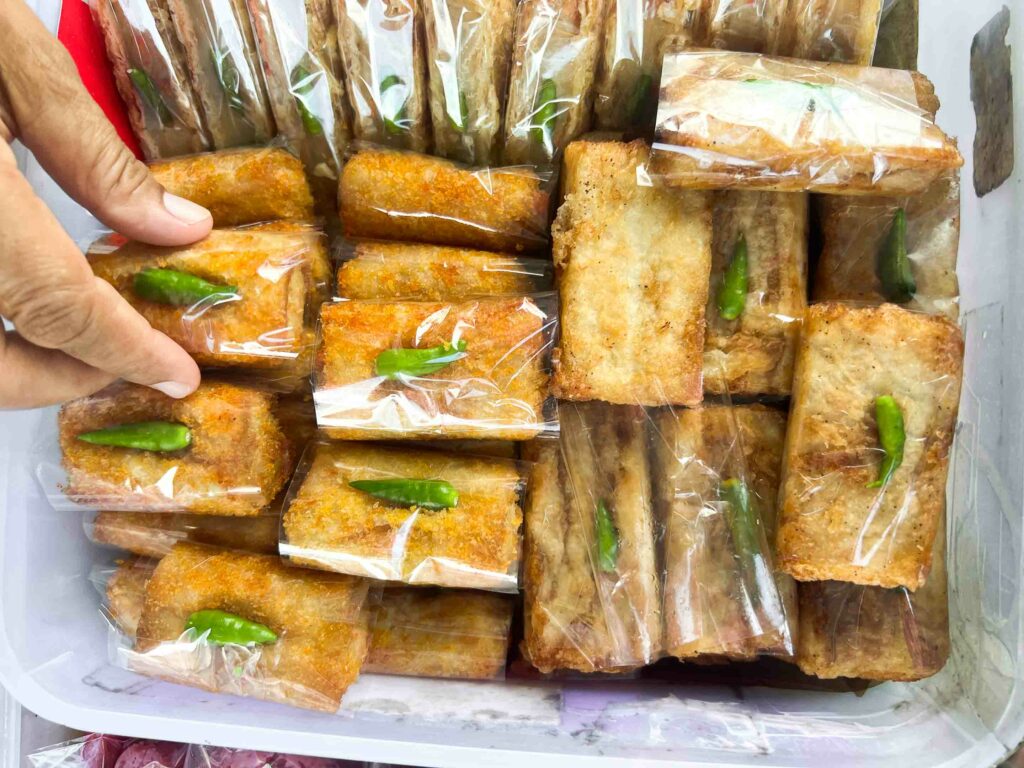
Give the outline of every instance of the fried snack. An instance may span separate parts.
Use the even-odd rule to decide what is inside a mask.
[[[150,164],[150,170],[154,177],[168,192],[190,200],[208,209],[212,215],[215,227],[229,227],[278,219],[310,219],[313,215],[313,198],[300,161],[283,148],[245,148],[188,156]]]
[[[205,151],[212,147],[194,94],[187,79],[181,48],[173,33],[171,18],[166,8],[155,0],[93,0],[91,6],[97,25],[102,32],[117,89],[125,105],[131,127],[147,160]]]
[[[886,301],[886,290],[881,279],[881,262],[897,210],[902,209],[906,217],[906,250],[915,287],[913,294],[902,306],[931,314],[943,314],[954,320],[958,317],[958,285],[956,270],[960,230],[960,201],[959,178],[955,174],[939,180],[921,195],[901,198],[866,196],[855,197],[837,196],[824,197],[818,202],[823,242],[817,269],[813,296],[816,301],[849,301],[877,305]]]
[[[142,558],[130,558],[120,562],[107,581],[105,592],[106,608],[119,631],[127,637],[135,637],[144,606],[146,587],[156,565]]]
[[[795,58],[863,65],[871,65],[874,54],[884,0],[788,0],[788,7],[785,15],[776,54]]]
[[[427,108],[427,74],[424,48],[423,11],[419,0],[332,0],[338,27],[337,35],[353,118],[352,125],[354,138],[372,143],[423,152],[429,151],[431,143],[430,119]]]
[[[807,273],[808,199],[807,194],[734,191],[722,191],[714,194],[712,264],[709,296],[706,310],[707,328],[704,350],[704,390],[717,395],[787,395],[790,390],[800,320],[806,307]],[[745,304],[741,314],[731,321],[722,316],[720,293],[727,272],[733,261],[740,237],[745,244],[748,261]]]
[[[703,22],[702,39],[707,46],[731,51],[761,53],[778,53],[779,38],[794,0],[759,0],[755,2],[748,0],[706,0]]]
[[[416,154],[365,149],[354,155],[344,167],[340,184],[340,212],[346,237],[400,240],[514,252],[541,250],[548,245],[547,230],[549,196],[540,177],[528,169],[520,168],[471,170],[441,159]]]
[[[559,278],[561,305],[561,343],[552,386],[557,396],[574,400],[598,399],[620,404],[696,404],[702,401],[701,369],[712,240],[710,199],[702,192],[682,192],[637,184],[637,168],[647,161],[649,150],[644,142],[586,142],[571,143],[566,152],[563,182],[565,197],[553,227],[554,259]]]
[[[548,377],[544,358],[552,340],[554,320],[540,304],[550,304],[545,295],[534,299],[529,297],[485,298],[457,303],[357,300],[325,304],[321,311],[321,341],[317,354],[314,387],[318,426],[333,439],[496,438],[506,440],[531,439],[546,428],[545,408]],[[392,376],[377,374],[377,358],[387,350],[437,349],[441,358],[452,361],[433,373],[400,372]],[[444,345],[451,345],[451,352],[440,351]]]
[[[161,560],[147,586],[145,604],[138,627],[136,649],[126,655],[129,670],[212,691],[257,698],[330,712],[337,710],[346,689],[355,680],[366,654],[368,637],[367,582],[356,578],[288,568],[276,557],[235,552],[182,543]],[[264,625],[278,636],[270,645],[212,645],[185,627],[190,614],[205,610],[221,610]]]
[[[812,305],[807,312],[797,355],[785,460],[777,545],[780,568],[802,582],[832,580],[887,587],[905,586],[912,591],[924,584],[932,561],[932,546],[945,504],[945,491],[950,447],[956,423],[964,347],[960,330],[946,318],[912,313],[887,303],[877,308],[855,308],[833,303]],[[901,411],[905,437],[901,463],[882,487],[869,487],[882,478],[887,450],[883,449],[876,420],[877,398],[891,396]]]
[[[391,581],[516,592],[522,515],[516,498],[522,484],[516,464],[502,460],[429,451],[383,447],[365,443],[316,444],[297,491],[284,510],[281,553],[298,565]],[[448,481],[458,493],[457,505],[443,509],[399,505],[350,486],[352,480],[431,479]]]
[[[351,254],[337,270],[338,296],[351,299],[410,299],[424,301],[461,301],[478,296],[523,295],[551,289],[551,265],[545,261],[469,249],[439,246],[378,241],[361,241],[354,244]]]
[[[436,154],[473,165],[489,165],[497,162],[503,122],[503,109],[516,10],[516,0],[424,0],[430,85],[429,97]]]
[[[279,519],[276,513],[244,518],[172,513],[132,512],[115,512],[105,511],[98,513],[89,530],[90,537],[94,542],[120,548],[142,556],[160,558],[166,555],[177,542],[186,541],[265,554],[277,554]]]
[[[537,440],[526,445],[527,457],[533,461],[526,506],[524,590],[525,594],[525,636],[521,648],[529,663],[544,673],[560,670],[621,672],[641,666],[655,659],[661,649],[661,620],[654,528],[644,426],[643,409],[592,402],[562,404],[560,443]],[[613,540],[608,542],[608,522]]]
[[[783,413],[758,405],[722,406],[660,411],[654,418],[654,490],[657,512],[664,527],[664,584],[665,650],[680,659],[751,659],[760,654],[792,655],[796,625],[796,583],[772,567],[771,547],[776,525],[776,507],[786,423]],[[750,502],[750,517],[743,521],[723,490],[730,481],[744,483]],[[743,552],[744,540],[756,551]]]
[[[232,516],[258,516],[283,487],[295,457],[273,411],[274,396],[253,388],[207,380],[192,395],[175,400],[150,388],[131,384],[116,384],[96,394],[64,404],[58,419],[60,445],[68,478],[64,492],[71,501],[94,507],[118,510],[175,511]],[[91,444],[78,439],[79,434],[116,425],[163,420],[183,424],[191,431],[191,444],[182,451],[158,452]]]
[[[807,190],[821,193],[907,195],[922,192],[939,177],[964,163],[954,142],[933,123],[937,104],[931,84],[921,74],[841,64],[813,64],[752,54],[698,51],[671,51],[665,58],[655,146],[651,163],[651,177],[671,186],[706,188],[738,187],[790,192]]]
[[[410,441],[400,444],[409,447],[421,447],[429,449],[450,451],[478,456],[486,456],[507,459],[517,459],[519,455],[519,443],[513,441],[493,440],[446,440],[441,439],[437,440]]]
[[[368,673],[459,679],[501,679],[504,675],[514,601],[506,596],[476,591],[460,591],[423,588],[386,588],[372,618],[369,653],[362,669]]]

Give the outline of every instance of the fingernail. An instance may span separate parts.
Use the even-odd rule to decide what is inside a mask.
[[[180,221],[189,225],[195,224],[212,217],[208,210],[188,200],[164,191],[163,201],[165,208],[170,214]]]
[[[186,385],[179,382],[171,381],[166,381],[151,385],[152,388],[159,391],[168,396],[176,399],[180,399],[185,397],[191,393],[192,389]]]

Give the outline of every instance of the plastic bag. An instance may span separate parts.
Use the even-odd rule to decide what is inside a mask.
[[[804,194],[742,191],[722,191],[714,194],[713,249],[709,297],[706,312],[707,330],[704,351],[704,391],[720,395],[787,395],[790,391],[800,321],[807,306],[808,195]]]
[[[553,227],[555,267],[558,271],[561,306],[561,337],[552,386],[557,397],[574,400],[599,400],[622,404],[696,404],[702,401],[701,351],[704,345],[704,318],[711,262],[712,234],[710,197],[704,193],[638,185],[637,170],[648,160],[648,146],[640,140],[631,143],[582,141],[571,144],[566,151],[563,182],[565,196]]]
[[[112,568],[94,568],[90,575],[90,579],[101,594],[104,615],[118,632],[128,638],[136,637],[145,602],[146,588],[159,560],[142,557],[131,557],[120,561]]]
[[[882,0],[789,0],[776,50],[776,54],[795,58],[863,65],[870,65],[873,59],[883,6],[887,4]]]
[[[334,7],[338,17],[338,37],[353,115],[353,134],[356,139],[382,145],[424,152],[429,151],[431,142],[430,120],[427,108],[427,79],[422,11],[419,0],[336,0]]]
[[[917,73],[840,64],[820,64],[741,53],[702,51],[672,51],[665,58],[654,148],[650,166],[650,177],[671,186],[707,188],[743,187],[779,191],[809,191],[838,194],[917,194],[942,175],[963,164],[955,143],[934,124],[933,114],[938,105],[930,81]]]
[[[815,301],[837,300],[878,304],[887,301],[930,314],[943,314],[955,320],[958,315],[958,287],[956,268],[960,229],[960,187],[958,174],[938,180],[922,195],[900,198],[865,196],[856,197],[838,196],[823,197],[818,203],[822,234],[822,250],[817,266],[814,293]]]
[[[505,120],[503,162],[512,165],[529,164],[542,165],[556,163],[565,145],[589,129],[597,65],[600,54],[607,0],[521,0],[517,13]]]
[[[723,405],[689,409],[664,409],[653,413],[653,482],[656,510],[663,527],[665,652],[681,659],[749,659],[761,654],[792,656],[796,622],[796,587],[792,580],[774,569],[770,543],[775,535],[775,507],[786,428],[785,414],[760,405]]]
[[[498,162],[498,151],[502,136],[503,110],[516,10],[516,0],[424,0],[430,90],[429,97],[436,154],[473,165],[489,165]]]
[[[309,447],[294,478],[282,521],[281,555],[290,558],[293,564],[390,581],[513,592],[517,591],[522,514],[517,500],[523,484],[516,462],[420,449],[391,448],[365,443],[320,443]]]
[[[93,0],[91,7],[98,26],[102,32],[117,88],[126,107],[129,121],[147,160],[199,152],[210,149],[211,145],[195,96],[188,81],[180,47],[172,29],[170,15],[164,6],[152,0]]]
[[[95,543],[120,548],[139,555],[157,558],[164,557],[179,540],[268,554],[277,554],[279,518],[275,509],[274,513],[251,517],[224,517],[209,515],[139,512],[100,512],[93,518],[84,520],[87,536]]]
[[[535,441],[526,445],[527,458],[533,461],[526,505],[524,589],[526,634],[521,648],[528,661],[543,673],[559,670],[622,672],[654,661],[661,648],[661,615],[654,518],[645,432],[646,419],[641,408],[592,403],[560,403],[560,441]]]
[[[797,357],[788,434],[777,544],[780,567],[800,581],[832,580],[887,587],[906,587],[912,591],[924,584],[933,559],[932,547],[943,511],[949,456],[958,410],[964,346],[960,329],[944,317],[913,313],[887,303],[877,308],[858,308],[832,303],[811,306],[806,315]]]
[[[123,637],[115,652],[115,662],[131,671],[211,691],[246,696],[331,712],[337,710],[345,690],[356,678],[366,653],[368,637],[368,581],[348,577],[289,568],[276,557],[221,550],[182,542],[158,563],[146,586],[146,595],[135,641]]]
[[[190,745],[188,757],[187,768],[376,768],[380,763],[366,763],[309,756],[262,752],[252,750],[200,745]]]
[[[791,7],[796,0],[707,0],[702,27],[702,39],[707,46],[733,51],[785,55],[780,48],[780,36],[790,21]]]
[[[368,149],[356,153],[345,165],[340,184],[340,213],[346,237],[401,240],[513,252],[544,250],[548,244],[547,229],[550,199],[547,189],[550,175],[539,174],[529,167],[488,168],[472,169],[437,158],[411,153]]]
[[[185,768],[189,745],[170,742],[133,739],[96,734],[91,734],[83,738],[48,747],[27,755],[27,762],[34,768]]]
[[[320,336],[314,375],[314,400],[319,428],[332,439],[481,438],[523,440],[557,429],[548,388],[548,361],[556,330],[556,298],[553,293],[519,297],[488,297],[457,302],[428,302],[372,300],[342,300],[322,306]]]

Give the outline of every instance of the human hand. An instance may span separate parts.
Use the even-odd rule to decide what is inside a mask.
[[[109,284],[93,275],[87,260],[18,170],[9,143],[19,138],[63,189],[105,224],[128,237],[157,245],[183,245],[203,238],[213,226],[210,214],[203,208],[166,192],[127,148],[86,90],[68,53],[21,0],[0,0],[0,151],[0,315],[14,324],[16,331],[0,334],[0,408],[36,407],[86,395],[119,378],[153,387],[173,397],[183,397],[199,386],[199,369],[189,355],[167,336],[153,329]]]

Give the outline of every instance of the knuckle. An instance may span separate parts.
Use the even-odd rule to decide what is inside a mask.
[[[99,190],[102,194],[99,203],[103,205],[122,204],[126,202],[142,189],[149,178],[148,169],[130,153],[113,131],[104,131],[102,135],[97,138],[93,157],[86,170],[91,176],[85,183],[90,188]]]
[[[90,292],[74,286],[55,286],[47,280],[24,289],[11,313],[11,320],[21,335],[29,341],[44,348],[61,349],[74,346],[84,341],[94,324],[95,303]]]

